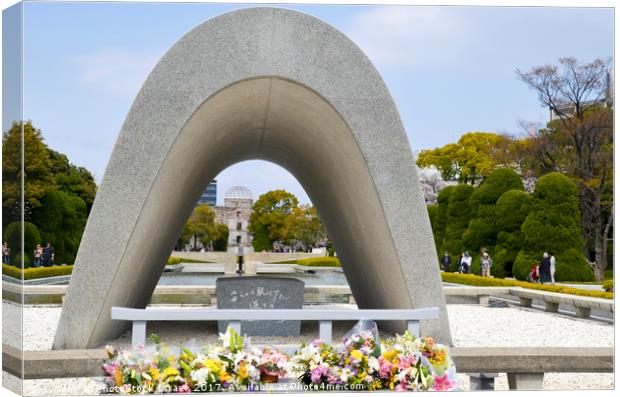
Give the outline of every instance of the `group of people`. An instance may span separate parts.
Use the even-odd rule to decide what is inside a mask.
[[[457,264],[458,264],[458,272],[465,274],[470,274],[472,265],[472,258],[468,251],[465,251],[460,254]],[[490,277],[490,270],[493,262],[491,258],[487,252],[483,250],[481,254],[480,261],[480,275],[484,277]],[[446,251],[442,259],[442,269],[444,272],[448,272],[450,268],[452,263],[452,259],[448,252]]]
[[[44,266],[45,267],[52,266],[54,258],[54,252],[53,248],[49,242],[44,247],[38,243],[34,253],[34,257],[33,266],[36,267]]]
[[[548,283],[555,284],[556,259],[553,253],[544,252],[543,257],[540,263],[534,263],[531,268],[529,276],[530,281],[534,283],[539,283],[544,284]]]
[[[37,246],[33,253],[33,266],[36,267],[45,266],[45,267],[53,265],[54,256],[54,252],[53,248],[49,242],[48,242],[44,248],[41,244],[37,244]],[[4,241],[2,248],[2,263],[11,265],[10,249],[8,243]]]

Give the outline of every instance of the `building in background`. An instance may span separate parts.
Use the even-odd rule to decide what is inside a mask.
[[[216,205],[217,197],[217,181],[215,178],[206,188],[203,192],[199,200],[198,201],[197,205],[203,204],[207,204],[213,207],[217,206]]]
[[[215,206],[216,216],[216,222],[227,225],[229,230],[228,246],[227,251],[230,252],[238,253],[241,246],[244,253],[253,252],[252,241],[252,236],[248,229],[249,220],[252,212],[253,202],[252,192],[248,188],[241,186],[233,186],[226,191],[224,199],[224,206]]]

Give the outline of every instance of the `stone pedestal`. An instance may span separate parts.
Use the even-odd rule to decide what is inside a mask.
[[[545,307],[547,312],[553,313],[557,313],[559,309],[559,304],[555,302],[545,302]]]
[[[510,390],[542,390],[543,384],[544,373],[508,373],[507,375]]]
[[[224,277],[216,279],[217,309],[302,309],[304,296],[304,284],[301,280],[290,278],[253,276],[240,276],[235,277]],[[299,336],[301,321],[290,321],[241,321],[241,333],[250,336]],[[225,332],[228,325],[228,321],[218,321],[219,332]]]
[[[577,317],[582,318],[589,318],[591,313],[591,309],[589,307],[585,307],[575,306],[576,314]]]
[[[470,391],[481,390],[494,390],[494,383],[495,377],[497,377],[499,373],[469,373],[470,381]]]

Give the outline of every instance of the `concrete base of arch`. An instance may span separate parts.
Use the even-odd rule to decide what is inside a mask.
[[[441,343],[452,343],[432,233],[411,150],[394,104],[378,73],[359,49],[335,29],[308,15],[281,9],[257,8],[227,13],[195,28],[172,47],[152,72],[135,101],[121,131],[90,216],[79,251],[54,343],[56,349],[93,347],[119,335],[127,325],[110,320],[111,306],[146,307],[168,256],[204,186],[226,167],[247,159],[263,159],[282,165],[298,179],[315,205],[339,253],[347,279],[359,308],[411,308],[439,306],[440,319],[422,323],[421,334],[435,336]]]

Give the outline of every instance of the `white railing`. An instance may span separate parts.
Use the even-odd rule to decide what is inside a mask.
[[[419,324],[421,320],[435,319],[439,317],[439,309],[435,307],[416,309],[327,310],[309,309],[274,309],[270,310],[258,309],[178,309],[158,308],[140,309],[120,307],[111,307],[111,319],[116,320],[132,321],[132,345],[144,344],[146,336],[146,322],[151,321],[215,321],[222,320],[229,321],[229,326],[241,333],[241,321],[272,320],[280,321],[293,320],[319,321],[319,329],[320,339],[328,343],[332,341],[332,321],[357,320],[363,319],[378,320],[406,320],[408,330],[415,336],[419,336]]]

